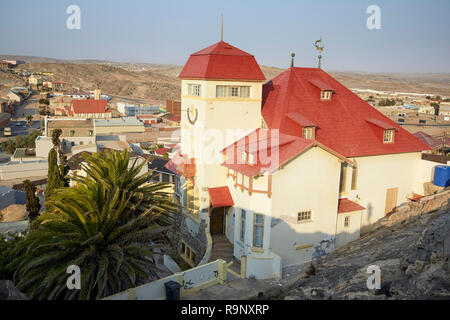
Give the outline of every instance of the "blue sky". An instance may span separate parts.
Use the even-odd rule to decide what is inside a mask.
[[[224,13],[224,40],[254,55],[260,64],[281,67],[289,67],[291,51],[296,53],[295,66],[313,67],[317,66],[317,54],[312,43],[322,35],[324,43],[323,68],[330,70],[346,70],[376,72],[450,72],[450,0],[419,1],[415,0],[344,0],[340,1],[330,0],[315,1],[287,0],[274,1],[256,0],[197,1],[151,0],[70,0],[0,0],[0,54],[32,55],[66,59],[96,59],[129,62],[184,64],[190,54],[218,41],[220,36],[220,14]],[[66,28],[67,13],[65,8],[76,3],[81,9],[81,30],[70,30]],[[366,26],[366,8],[370,5],[378,5],[381,10],[381,30],[369,30]]]

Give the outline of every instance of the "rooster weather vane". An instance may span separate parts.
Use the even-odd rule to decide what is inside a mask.
[[[322,37],[318,40],[316,40],[314,45],[316,48],[319,54],[318,55],[318,68],[321,68],[321,66],[322,52],[324,48],[323,46],[319,46],[319,44],[322,44]]]

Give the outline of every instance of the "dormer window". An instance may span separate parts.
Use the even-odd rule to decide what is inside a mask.
[[[395,130],[391,129],[387,129],[389,130],[384,130],[383,139],[383,143],[393,143],[394,141],[394,136]]]
[[[330,100],[332,96],[332,91],[330,90],[322,90],[321,93],[321,100]]]
[[[302,137],[306,139],[315,139],[315,127],[303,127],[302,130]]]

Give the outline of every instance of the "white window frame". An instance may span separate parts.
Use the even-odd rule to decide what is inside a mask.
[[[383,143],[393,143],[394,141],[395,130],[393,129],[385,129],[383,133]]]
[[[321,100],[330,100],[332,96],[332,91],[330,90],[322,90],[321,93]]]
[[[310,222],[313,220],[313,215],[312,210],[302,210],[304,211],[299,211],[297,214],[297,223],[301,223]]]
[[[235,86],[217,85],[216,88],[216,98],[249,98],[250,94],[251,86]]]
[[[242,242],[245,243],[245,237],[246,219],[246,210],[242,209],[241,208],[241,213],[240,218],[241,216],[240,223],[240,232],[239,237]]]
[[[264,240],[264,226],[265,218],[263,214],[254,213],[253,232],[253,247],[258,248],[263,248]],[[256,234],[257,236],[256,230],[257,228],[261,228],[262,232],[261,237],[261,241],[260,245],[257,245],[256,242]],[[257,222],[257,216],[263,217],[262,218],[262,222]]]
[[[344,226],[345,228],[349,228],[350,226],[350,216],[345,216],[344,221]]]
[[[201,85],[199,84],[194,84],[191,83],[187,84],[188,91],[188,95],[193,96],[200,96],[201,94]]]
[[[311,140],[315,138],[315,127],[310,126],[308,127],[303,127],[302,130],[302,137],[306,139],[311,139]]]

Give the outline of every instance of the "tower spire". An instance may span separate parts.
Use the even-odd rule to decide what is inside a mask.
[[[291,53],[291,58],[292,56],[291,61],[291,67],[290,65],[291,68],[294,67],[294,61],[295,53]]]
[[[221,29],[220,40],[222,43],[223,39],[223,14],[221,14]]]

